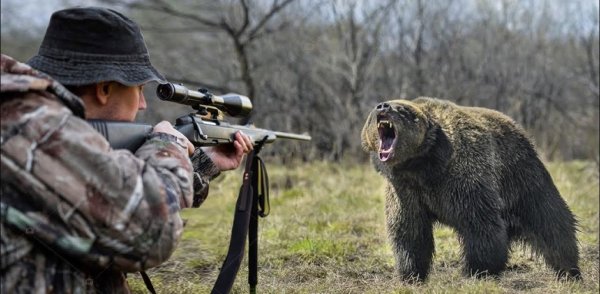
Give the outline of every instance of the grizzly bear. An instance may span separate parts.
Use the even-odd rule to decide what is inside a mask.
[[[369,153],[376,170],[387,179],[385,208],[388,235],[393,249],[398,273],[404,280],[423,281],[428,275],[434,251],[433,225],[437,222],[450,226],[456,231],[462,246],[466,274],[479,277],[489,275],[496,276],[506,268],[511,243],[519,241],[530,245],[534,251],[540,254],[560,278],[581,279],[581,274],[578,265],[579,252],[576,237],[576,219],[559,193],[527,134],[509,117],[499,112],[484,108],[459,106],[446,100],[421,97],[414,100],[394,100],[380,103],[370,112],[361,134],[363,149]]]

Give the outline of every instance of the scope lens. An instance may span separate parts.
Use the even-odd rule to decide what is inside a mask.
[[[157,92],[157,96],[161,99],[170,99],[174,94],[174,88],[171,84],[167,83],[168,84],[162,84],[158,85],[156,92]]]

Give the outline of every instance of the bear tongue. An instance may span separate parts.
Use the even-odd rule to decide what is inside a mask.
[[[378,123],[379,145],[379,159],[382,161],[387,161],[392,155],[396,141],[396,136],[394,126],[390,121],[386,120],[380,120]]]
[[[384,162],[388,160],[390,158],[391,152],[379,152],[379,157],[380,161]]]
[[[382,161],[387,161],[391,156],[393,152],[393,147],[395,142],[395,138],[385,137],[379,140],[379,159]]]

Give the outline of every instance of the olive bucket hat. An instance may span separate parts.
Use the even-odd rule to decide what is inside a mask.
[[[140,85],[150,81],[165,82],[164,78],[150,63],[149,54],[139,27],[130,19],[118,12],[111,9],[96,7],[78,8],[59,10],[52,14],[48,28],[37,55],[31,58],[27,63],[34,68],[49,75],[62,84],[69,86],[76,86],[92,84],[104,81],[116,81],[128,86]]]

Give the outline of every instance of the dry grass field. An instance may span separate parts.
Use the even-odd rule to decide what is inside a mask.
[[[525,246],[513,246],[508,268],[498,279],[473,279],[462,275],[460,247],[455,233],[446,226],[438,226],[435,231],[436,250],[431,273],[427,282],[420,285],[405,284],[394,276],[393,257],[386,238],[383,210],[384,194],[383,179],[372,170],[371,165],[318,163],[278,166],[267,162],[271,184],[271,214],[259,222],[259,274],[257,293],[529,293],[599,293],[599,196],[598,167],[595,163],[575,162],[547,164],[549,169],[561,193],[579,220],[580,264],[585,279],[581,282],[564,282],[556,281],[551,270]],[[183,214],[187,222],[183,240],[171,259],[160,267],[148,271],[159,293],[209,293],[227,251],[234,207],[241,176],[240,170],[224,174],[211,184],[211,194],[201,208],[185,210]],[[244,260],[234,286],[233,293],[248,293],[247,276],[247,261]],[[145,293],[146,289],[138,274],[129,274],[129,282],[134,293]]]

